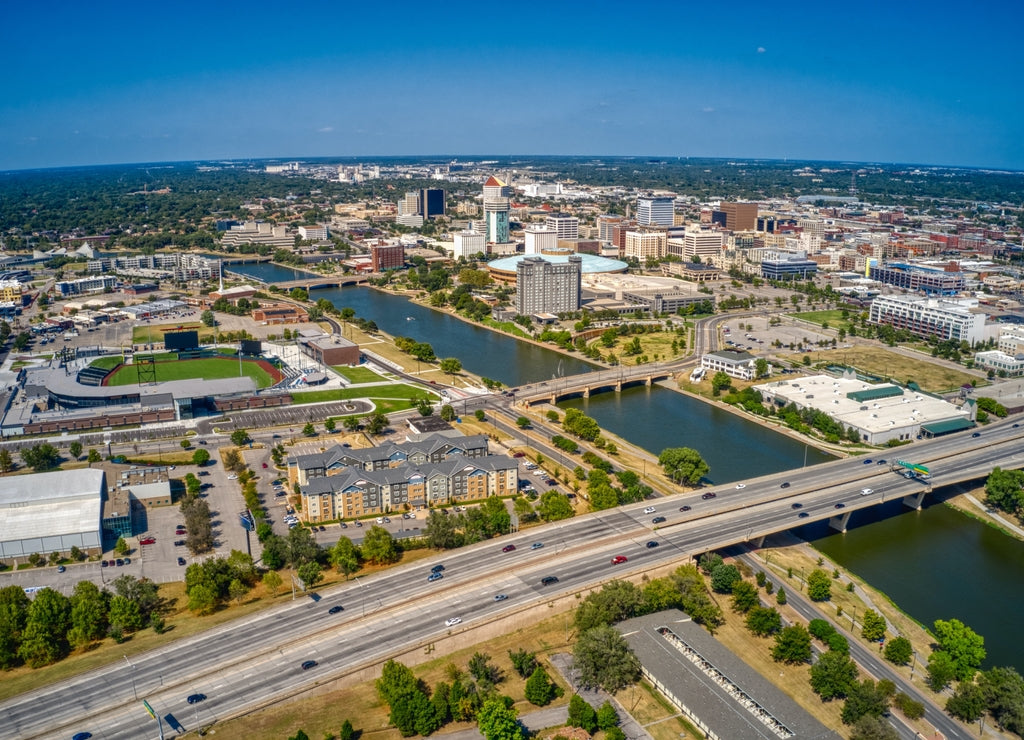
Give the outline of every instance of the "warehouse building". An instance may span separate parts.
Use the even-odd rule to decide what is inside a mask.
[[[103,503],[107,494],[105,473],[101,470],[81,469],[0,478],[0,559],[24,558],[36,552],[45,556],[52,552],[66,553],[74,546],[85,552],[102,550],[103,540],[102,533]],[[128,512],[110,512],[113,517]]]

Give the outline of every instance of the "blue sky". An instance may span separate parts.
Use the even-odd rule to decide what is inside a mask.
[[[1024,5],[1008,2],[758,2],[560,2],[532,3],[351,1],[263,2],[28,2],[1,0],[0,5],[0,170],[113,163],[257,157],[532,154],[752,157],[922,163],[1024,169],[1024,57],[1018,47]]]

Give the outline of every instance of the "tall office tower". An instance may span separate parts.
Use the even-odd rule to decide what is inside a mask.
[[[517,276],[516,309],[518,314],[527,316],[542,313],[550,313],[554,314],[580,310],[582,258],[575,255],[570,256],[566,263],[555,264],[541,257],[531,255],[523,258],[517,265]]]
[[[525,239],[525,245],[524,252],[527,254],[542,254],[548,251],[556,249],[558,245],[558,236],[556,231],[545,226],[532,225],[526,227],[524,231]]]
[[[509,243],[509,228],[510,202],[508,198],[491,198],[484,200],[483,206],[484,210],[484,218],[486,226],[486,238],[488,242],[499,244]]]
[[[758,203],[736,203],[722,202],[720,206],[720,213],[724,214],[724,227],[729,230],[736,231],[751,231],[756,230]],[[718,219],[712,219],[718,223],[723,223]]]
[[[400,244],[381,244],[370,246],[371,265],[374,272],[382,272],[389,269],[401,269],[404,265],[404,247]]]
[[[397,215],[401,216],[406,215],[420,215],[420,207],[419,192],[415,191],[409,191],[397,202]]]
[[[496,177],[490,176],[483,186],[483,198],[485,201],[490,198],[511,198],[512,194],[512,188],[503,181]]]
[[[473,257],[479,253],[486,253],[486,240],[484,235],[471,230],[467,230],[455,234],[453,238],[454,242],[453,254],[454,258],[464,257],[468,259]]]
[[[669,239],[667,243],[667,254],[679,257],[684,261],[690,262],[694,261],[694,257],[698,257],[703,261],[712,261],[722,254],[723,242],[723,234],[719,231],[706,228],[688,227],[681,238]]]
[[[648,258],[660,258],[666,256],[667,236],[664,231],[641,231],[633,230],[625,233],[625,247],[622,254],[627,258],[631,257],[642,261]]]
[[[620,216],[604,214],[597,217],[597,226],[598,232],[597,237],[601,242],[608,243],[613,243],[613,229],[615,225],[623,223],[625,219]]]
[[[436,188],[430,188],[419,190],[419,202],[420,214],[426,219],[431,219],[437,216],[445,216],[445,190]]]
[[[637,223],[642,226],[653,225],[673,226],[674,221],[674,198],[667,196],[648,197],[640,196],[637,202]]]
[[[579,238],[579,218],[567,214],[558,212],[547,215],[545,224],[546,228],[556,231],[558,240],[574,240]]]

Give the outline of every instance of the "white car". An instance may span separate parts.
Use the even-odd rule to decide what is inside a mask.
[[[460,617],[453,617],[445,620],[445,627],[451,627],[460,624],[462,621]]]
[[[644,509],[644,514],[651,514],[656,512],[656,508],[652,506],[649,506]]]
[[[743,489],[746,487],[745,484],[741,483],[737,483],[739,484],[736,484],[735,488],[739,490]]]
[[[869,488],[864,488],[860,490],[859,495],[864,496],[869,495],[873,493],[873,489]]]
[[[237,480],[238,478],[238,476],[234,474],[227,476],[227,479],[230,480]]]

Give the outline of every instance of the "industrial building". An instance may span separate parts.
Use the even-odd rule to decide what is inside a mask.
[[[25,558],[34,553],[46,556],[53,552],[66,553],[74,546],[85,552],[102,550],[103,544],[102,527],[103,503],[107,495],[105,472],[95,469],[79,469],[0,478],[0,559]]]

